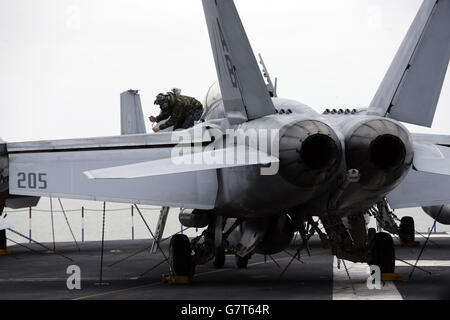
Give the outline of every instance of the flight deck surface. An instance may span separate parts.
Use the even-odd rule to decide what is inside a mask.
[[[303,250],[300,260],[291,258],[296,253],[294,248],[273,256],[254,255],[246,269],[238,269],[235,265],[234,256],[228,254],[224,269],[215,269],[211,263],[196,268],[196,274],[189,285],[171,285],[161,282],[162,274],[169,272],[169,267],[160,251],[156,254],[150,254],[151,240],[119,241],[107,241],[104,245],[104,255],[102,277],[103,283],[100,283],[101,249],[101,242],[87,242],[79,244],[80,250],[72,243],[56,243],[57,254],[47,251],[35,244],[22,244],[34,250],[34,252],[17,245],[10,247],[12,254],[0,257],[0,299],[87,300],[105,299],[112,300],[272,300],[407,299],[420,300],[450,299],[450,236],[446,234],[432,236],[417,265],[421,269],[415,269],[410,280],[412,267],[421,251],[421,246],[415,248],[403,247],[396,241],[396,257],[406,262],[398,261],[396,269],[403,279],[395,282],[385,282],[382,290],[368,290],[366,283],[368,276],[367,266],[360,264],[343,263],[338,270],[336,260],[331,255],[331,250],[322,248],[319,239],[313,239],[310,246],[311,257]],[[81,289],[69,290],[67,286],[67,268],[72,265],[80,266],[81,275]],[[168,243],[164,242],[161,246],[166,257],[168,253]],[[417,238],[423,247],[425,238]],[[54,244],[44,244],[52,249]]]

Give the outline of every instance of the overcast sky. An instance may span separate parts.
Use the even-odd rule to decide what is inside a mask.
[[[183,93],[202,100],[208,88],[215,80],[216,76],[201,0],[0,0],[0,137],[7,141],[19,141],[115,135],[120,134],[119,93],[131,88],[140,89],[145,117],[158,111],[153,106],[154,95],[174,87],[182,88]],[[392,60],[420,5],[420,0],[235,0],[255,53],[262,53],[271,74],[279,78],[279,95],[303,102],[321,112],[327,107],[355,107],[368,105]],[[413,131],[432,132],[449,134],[450,80],[448,75],[442,93],[436,118],[432,129],[413,127]]]

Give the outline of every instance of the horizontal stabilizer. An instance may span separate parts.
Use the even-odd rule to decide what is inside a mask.
[[[387,198],[391,207],[395,209],[405,208],[435,206],[450,203],[450,148],[448,147],[420,142],[414,142],[414,161],[413,166],[407,176],[397,188],[389,194]],[[446,140],[445,136],[421,135],[422,139],[435,140]]]
[[[387,199],[390,205],[393,209],[412,208],[443,205],[450,203],[450,176],[421,172],[411,169],[408,175],[399,186],[388,195]]]
[[[413,140],[416,142],[423,143],[432,144],[450,147],[450,135],[446,135],[426,134],[412,133]]]
[[[450,148],[447,147],[429,144],[415,143],[414,146],[414,170],[424,172],[445,175],[450,175]]]
[[[425,0],[418,13],[373,100],[368,111],[369,115],[385,116],[400,121],[423,126],[431,127],[447,70],[450,57],[450,0]]]
[[[263,152],[248,148],[242,149],[246,153],[239,154],[240,150],[237,151],[234,147],[224,149],[195,153],[169,158],[126,165],[83,172],[89,179],[129,179],[191,172],[196,172],[223,168],[263,164],[276,163],[280,160]],[[227,161],[227,155],[230,159],[230,154],[232,158]]]

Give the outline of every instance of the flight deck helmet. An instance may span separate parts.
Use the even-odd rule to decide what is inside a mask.
[[[156,105],[162,106],[164,103],[168,103],[169,101],[169,95],[167,94],[162,93],[158,94],[154,103]]]

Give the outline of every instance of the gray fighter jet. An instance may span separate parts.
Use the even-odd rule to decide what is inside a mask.
[[[234,4],[232,0],[202,0],[219,81],[209,89],[205,101],[205,111],[201,121],[192,128],[182,131],[146,134],[139,96],[134,90],[122,94],[122,136],[113,137],[0,144],[0,185],[7,207],[33,206],[41,196],[144,204],[185,208],[180,214],[181,224],[190,227],[206,228],[201,236],[191,240],[182,234],[171,239],[170,260],[174,275],[192,275],[196,266],[213,260],[216,267],[223,267],[226,253],[235,255],[238,267],[245,268],[249,258],[256,253],[270,255],[283,251],[291,242],[295,233],[299,233],[304,243],[297,249],[308,249],[308,239],[316,233],[337,258],[378,265],[383,272],[393,272],[396,265],[392,234],[396,234],[405,242],[414,241],[414,221],[408,217],[397,223],[391,208],[421,207],[439,222],[450,223],[450,140],[450,136],[411,134],[401,122],[431,127],[450,57],[450,0],[425,0],[368,109],[326,110],[322,115],[300,102],[279,98],[265,68],[262,74]],[[373,216],[387,233],[367,229],[367,216]]]

